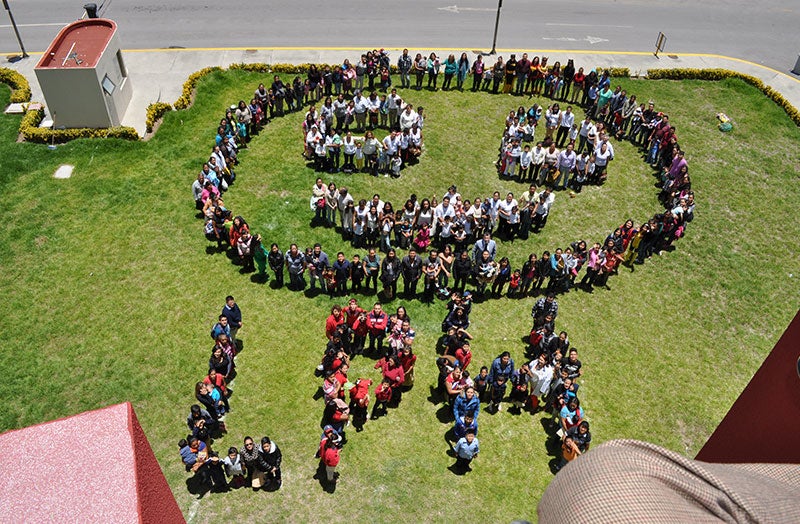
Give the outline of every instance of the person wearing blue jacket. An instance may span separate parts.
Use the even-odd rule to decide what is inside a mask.
[[[460,420],[467,415],[471,415],[476,421],[480,411],[480,400],[476,394],[474,387],[469,386],[457,396],[453,405],[453,410],[456,421]]]

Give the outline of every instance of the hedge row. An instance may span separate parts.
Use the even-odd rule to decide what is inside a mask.
[[[156,122],[162,118],[164,114],[172,110],[172,106],[170,104],[162,102],[157,102],[149,105],[146,114],[146,132],[151,133]]]
[[[206,67],[190,75],[184,84],[182,94],[173,105],[176,110],[185,109],[191,105],[193,94],[197,84],[201,78],[210,73],[223,70],[221,67],[215,66],[213,67]]]
[[[758,89],[783,109],[796,125],[800,126],[800,112],[779,92],[766,84],[760,79],[754,76],[726,69],[674,68],[676,69],[648,69],[647,74],[647,79],[692,80],[708,80],[717,81],[729,78],[739,79]]]
[[[131,127],[90,128],[51,129],[38,127],[44,116],[44,109],[28,110],[20,122],[20,132],[26,141],[40,143],[63,143],[80,138],[117,138],[135,141],[139,140],[139,136],[136,130]]]
[[[8,84],[12,91],[10,98],[10,103],[22,103],[30,101],[31,95],[30,85],[25,77],[17,71],[6,68],[0,68],[0,83]]]

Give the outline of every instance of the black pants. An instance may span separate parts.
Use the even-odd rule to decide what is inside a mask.
[[[450,88],[452,80],[454,74],[450,73],[445,73],[444,76],[444,80],[442,85],[442,89],[444,90],[448,90]]]
[[[422,88],[422,83],[425,75],[425,71],[416,71],[415,76],[416,74],[416,89],[419,90]]]
[[[562,148],[571,128],[568,126],[559,126],[556,138],[557,147]]]
[[[463,292],[467,283],[468,275],[463,275],[457,272],[454,272],[454,281],[452,290],[455,291],[457,290]]]
[[[598,269],[594,269],[587,267],[586,273],[579,283],[583,286],[589,285],[587,286],[591,287],[592,286],[597,276],[599,271]]]
[[[417,283],[419,279],[417,278],[412,279],[404,277],[404,295],[408,298],[416,296],[416,291]]]
[[[279,287],[282,287],[284,283],[284,271],[282,266],[279,268],[273,268],[275,275],[276,282]]]
[[[469,459],[458,456],[456,459],[455,467],[462,470],[466,470],[466,469],[470,468],[470,466],[472,459]]]
[[[473,80],[472,91],[478,91],[480,88],[482,78],[481,74],[474,73],[473,76]]]
[[[382,352],[383,348],[383,341],[385,337],[385,333],[383,332],[376,334],[370,331],[369,336],[369,351],[373,351],[377,350],[378,352]],[[377,341],[377,346],[375,345]]]

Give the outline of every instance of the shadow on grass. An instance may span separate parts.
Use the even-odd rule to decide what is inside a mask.
[[[207,484],[201,482],[200,478],[196,475],[191,475],[193,476],[187,478],[185,482],[186,483],[187,491],[192,494],[197,496],[198,499],[201,499],[207,494],[211,491],[211,487]]]
[[[448,467],[448,468],[453,474],[459,476],[463,476],[467,473],[472,471],[472,468],[468,466],[464,468],[460,467],[455,463]]]
[[[317,400],[321,399],[324,395],[323,389],[322,386],[318,386],[318,389],[317,389],[312,397],[312,399],[316,401]]]
[[[250,281],[254,283],[261,284],[265,284],[270,280],[268,275],[266,274],[259,274],[257,273],[250,276]]]
[[[320,459],[317,469],[313,478],[318,481],[322,489],[326,493],[333,494],[336,490],[336,481],[330,482],[327,479],[327,475],[325,466]]]
[[[428,401],[435,405],[440,404],[443,400],[437,389],[434,385],[429,385],[429,395],[427,398]]]
[[[449,405],[445,403],[437,410],[436,414],[437,420],[442,423],[451,423],[455,420],[451,409]]]

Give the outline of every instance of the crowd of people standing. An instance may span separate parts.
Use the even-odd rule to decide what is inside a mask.
[[[537,314],[537,309],[550,309],[555,293],[604,286],[622,265],[631,266],[669,248],[693,218],[695,205],[686,158],[669,117],[612,85],[608,72],[575,70],[574,64],[547,66],[547,58],[512,58],[487,67],[479,56],[471,65],[464,53],[457,62],[452,54],[442,62],[433,54],[412,60],[406,50],[397,62],[401,88],[421,87],[426,75],[430,89],[437,89],[440,67],[444,73],[443,89],[462,89],[472,74],[472,89],[549,97],[554,103],[511,111],[506,120],[497,166],[500,176],[532,183],[524,193],[463,198],[453,183],[442,196],[420,199],[413,193],[397,208],[377,194],[356,200],[347,188],[318,178],[312,187],[310,203],[316,223],[337,228],[356,253],[338,252],[332,261],[319,243],[303,249],[292,243],[287,251],[251,232],[246,220],[225,207],[222,196],[235,182],[239,152],[270,118],[310,106],[303,123],[303,151],[320,172],[354,171],[395,174],[393,159],[401,166],[414,161],[422,148],[423,110],[402,101],[392,86],[384,51],[365,58],[372,68],[343,63],[338,77],[335,68],[310,71],[307,80],[285,85],[278,76],[268,91],[262,83],[248,105],[243,101],[225,112],[209,156],[192,187],[197,213],[205,219],[205,235],[221,249],[230,249],[245,271],[267,280],[269,267],[279,288],[284,285],[284,272],[289,272],[289,289],[300,291],[309,283],[334,297],[352,296],[347,307],[334,306],[325,328],[328,342],[319,370],[325,404],[319,454],[328,481],[333,483],[348,424],[360,431],[368,419],[385,415],[387,406],[396,406],[413,381],[413,329],[402,305],[390,318],[382,306],[400,295],[406,300],[448,300],[439,364],[441,395],[453,406],[456,470],[465,471],[479,451],[477,418],[483,401],[491,413],[500,410],[509,387],[512,410],[548,408],[556,411],[566,461],[587,450],[591,437],[577,396],[580,362],[565,333],[555,334],[555,314]],[[628,218],[601,242],[576,241],[514,263],[500,252],[503,242],[526,239],[546,225],[558,190],[605,182],[614,154],[613,140],[628,140],[639,148],[659,178],[661,210],[639,225]],[[223,460],[210,449],[210,435],[225,430],[224,417],[229,410],[230,382],[235,375],[236,323],[223,313],[216,327],[208,376],[196,384],[196,399],[187,422],[192,433],[181,441],[181,454],[188,469],[198,472],[204,482],[216,486],[224,481],[223,466],[237,484],[280,487],[280,450],[265,436],[259,447],[251,438],[237,454],[233,447]],[[547,293],[536,302],[527,363],[516,370],[512,356],[505,352],[470,377],[469,309],[473,300],[504,296],[520,298]],[[347,380],[350,359],[365,352],[376,357],[382,380]],[[380,289],[383,298],[368,311],[359,308],[355,295]],[[356,112],[354,101],[343,101],[350,93],[365,100],[366,113]],[[385,126],[391,133],[380,143],[371,132]],[[367,416],[372,383],[374,400],[371,416]],[[314,103],[323,96],[328,97],[318,112]],[[577,116],[572,105],[584,108],[586,114]],[[370,96],[360,96],[368,79]],[[349,128],[366,135],[354,138]],[[377,89],[391,93],[378,98]]]

